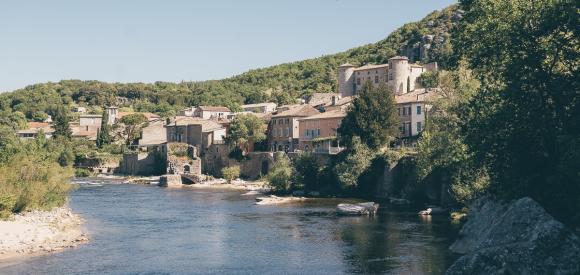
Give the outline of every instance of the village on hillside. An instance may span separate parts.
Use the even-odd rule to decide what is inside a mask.
[[[290,155],[299,152],[310,152],[323,159],[331,155],[335,155],[346,149],[337,136],[337,131],[350,106],[365,83],[369,83],[376,87],[383,83],[393,91],[400,121],[397,146],[413,146],[416,138],[424,128],[430,107],[429,100],[436,92],[436,88],[422,88],[417,79],[425,72],[437,71],[437,63],[411,64],[406,56],[397,56],[389,59],[388,64],[367,64],[359,67],[346,63],[337,68],[338,91],[334,93],[315,93],[298,104],[279,106],[271,102],[242,105],[243,111],[235,112],[224,106],[194,106],[182,110],[175,116],[164,118],[152,113],[140,113],[147,119],[136,138],[128,140],[117,139],[117,143],[125,143],[130,150],[124,151],[122,160],[100,161],[88,161],[74,164],[79,168],[86,169],[95,174],[154,175],[180,175],[192,182],[202,181],[205,175],[219,176],[223,167],[240,166],[240,175],[246,178],[255,179],[268,173],[268,168],[273,162],[274,152],[282,151]],[[105,107],[102,114],[89,114],[86,107],[77,106],[73,110],[78,118],[69,123],[73,138],[97,142],[99,132],[104,124],[111,128],[114,136],[121,136],[130,127],[121,123],[123,118],[137,113],[110,106]],[[242,151],[248,158],[232,158],[230,145],[226,141],[232,121],[239,115],[253,115],[262,121],[267,138],[258,145],[251,142]],[[30,139],[42,134],[49,138],[55,131],[50,117],[44,122],[28,122],[28,129],[18,131],[19,138]]]

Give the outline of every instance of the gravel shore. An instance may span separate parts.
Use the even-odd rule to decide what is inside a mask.
[[[9,260],[26,256],[53,252],[68,248],[74,247],[80,244],[87,242],[88,238],[81,228],[83,221],[78,215],[74,214],[68,206],[64,206],[50,211],[33,211],[14,215],[8,220],[4,221],[0,221],[0,262],[4,262]]]

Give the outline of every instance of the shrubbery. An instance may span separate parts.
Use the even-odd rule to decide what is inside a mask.
[[[282,152],[277,152],[274,157],[274,163],[270,169],[266,177],[270,185],[275,191],[280,192],[285,192],[290,190],[293,176],[293,168],[288,157]]]
[[[17,138],[14,132],[1,128],[2,134],[0,138],[0,218],[6,218],[12,213],[35,209],[47,210],[65,203],[67,194],[73,185],[69,184],[69,179],[73,176],[72,159],[66,148],[70,146],[65,139],[46,140],[43,136],[29,141],[22,141]]]
[[[230,167],[226,167],[222,168],[221,173],[223,178],[226,179],[228,184],[233,180],[240,177],[240,167],[238,166],[232,166]]]

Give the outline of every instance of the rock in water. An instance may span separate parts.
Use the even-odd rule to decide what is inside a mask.
[[[337,210],[338,214],[345,215],[373,215],[377,212],[379,205],[378,203],[370,202],[365,202],[367,203],[349,204],[343,203],[337,205]]]
[[[562,224],[549,215],[540,205],[530,198],[522,198],[508,205],[504,205],[491,201],[481,201],[472,207],[468,221],[460,232],[460,237],[450,248],[453,252],[468,253],[460,258],[447,270],[446,274],[580,274],[580,238]]]

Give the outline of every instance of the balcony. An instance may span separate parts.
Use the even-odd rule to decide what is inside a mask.
[[[341,152],[346,148],[344,147],[319,147],[314,149],[314,153],[318,154],[322,154],[335,155]]]

